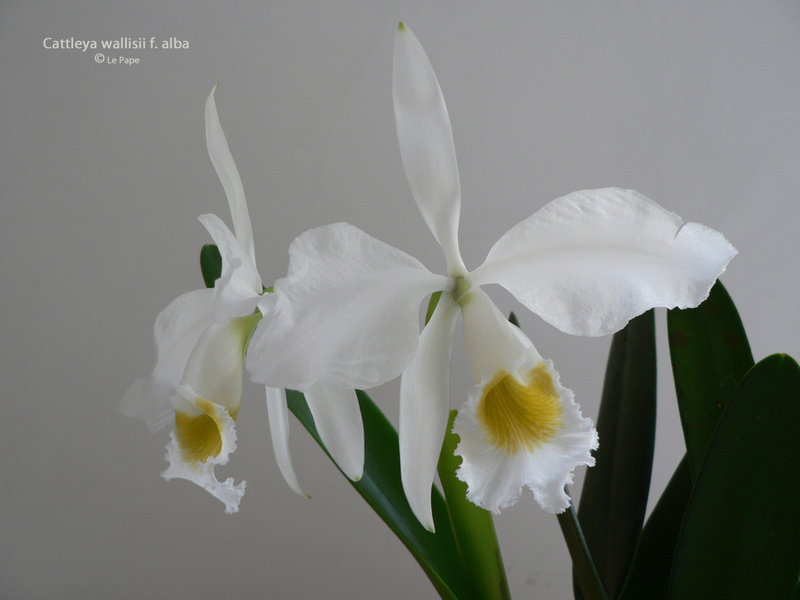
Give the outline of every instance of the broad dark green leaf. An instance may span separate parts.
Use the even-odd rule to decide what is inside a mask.
[[[510,595],[503,562],[491,513],[467,500],[467,484],[457,478],[456,471],[461,462],[461,458],[453,454],[459,442],[459,436],[452,432],[452,425],[457,412],[453,410],[450,414],[447,430],[438,465],[438,471],[445,497],[456,542],[466,569],[478,596],[483,600],[510,600]]]
[[[722,284],[718,281],[713,287],[707,300],[695,309],[668,311],[668,331],[674,380],[692,476],[696,477],[721,414],[736,386],[754,363],[748,341],[736,308]]]
[[[201,248],[200,259],[201,269],[205,284],[209,288],[214,287],[215,281],[221,276],[222,266],[222,260],[221,255],[217,246],[213,244],[206,244]]]
[[[687,447],[691,448],[678,467],[645,526],[641,536],[634,564],[622,596],[623,600],[651,599],[662,600],[668,597],[669,578],[678,537],[693,485],[693,471],[698,471],[719,417],[736,385],[753,364],[752,354],[736,309],[722,284],[717,281],[708,298],[698,309],[668,311],[668,328],[674,377]]]
[[[610,352],[597,426],[600,442],[599,450],[595,453],[596,465],[588,470],[583,488],[578,515],[583,534],[597,570],[609,597],[614,598],[619,594],[633,560],[645,513],[651,474],[655,432],[656,402],[656,366],[654,314],[651,310],[636,318],[614,336]],[[579,586],[575,585],[575,598],[583,598]]]
[[[621,596],[622,600],[664,600],[668,598],[669,577],[680,529],[692,489],[692,479],[688,459],[686,454],[677,468],[646,523],[641,534],[633,565]]]
[[[403,491],[400,475],[398,437],[394,428],[366,393],[357,391],[365,432],[365,462],[364,475],[360,481],[351,483],[361,495],[407,547],[430,579],[442,598],[464,600],[476,598],[458,551],[444,500],[438,491],[433,487],[432,502],[436,534],[431,533],[422,527],[411,511]],[[289,408],[323,448],[304,396],[298,392],[287,389],[287,397]]]
[[[800,394],[800,367],[791,357],[776,354],[765,358],[749,371],[736,389],[723,413],[697,476],[677,545],[671,579],[670,597],[676,600],[750,598],[767,599],[789,598],[795,592],[800,571]]]

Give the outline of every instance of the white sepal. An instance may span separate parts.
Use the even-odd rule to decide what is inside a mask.
[[[358,481],[363,476],[364,462],[364,432],[358,400],[354,390],[327,383],[318,383],[303,391],[321,440],[336,463],[351,480]]]
[[[399,441],[401,475],[404,491],[412,511],[423,526],[431,532],[435,531],[431,505],[431,492],[448,420],[450,401],[450,377],[451,357],[455,324],[459,313],[458,306],[449,293],[443,293],[432,317],[421,333],[418,349],[411,363],[402,375],[400,387]]]
[[[289,437],[289,421],[286,394],[284,388],[273,388],[266,385],[266,396],[271,437],[277,464],[285,480],[292,490],[298,494],[309,497],[301,488],[297,479],[291,460],[288,441]]]
[[[447,261],[448,273],[464,270],[458,247],[458,227],[460,215],[460,184],[451,125],[445,102],[436,76],[424,50],[414,34],[401,23],[396,33],[393,64],[393,92],[396,127],[402,160],[412,193],[426,223],[443,249]]]

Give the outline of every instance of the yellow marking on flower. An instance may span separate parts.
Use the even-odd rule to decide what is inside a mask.
[[[218,410],[224,410],[204,398],[197,398],[195,405],[204,413],[192,416],[176,409],[175,435],[183,457],[184,461],[188,463],[205,462],[212,457],[216,457],[222,449],[222,425]],[[236,414],[231,414],[232,419],[236,419]]]
[[[527,382],[522,382],[504,370],[499,371],[484,389],[477,410],[478,421],[486,432],[494,446],[502,450],[509,456],[517,454],[521,450],[530,451],[551,439],[563,425],[563,416],[562,407],[550,373],[544,363],[540,363],[527,373]]]

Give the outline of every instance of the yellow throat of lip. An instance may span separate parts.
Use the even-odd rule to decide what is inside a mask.
[[[494,446],[510,456],[515,455],[521,450],[529,451],[549,441],[563,426],[563,409],[551,375],[546,365],[541,362],[528,372],[524,382],[503,370],[499,371],[484,388],[477,409],[477,419]]]
[[[203,398],[198,398],[194,404],[204,413],[199,415],[191,416],[179,410],[175,410],[175,434],[184,461],[188,463],[205,462],[210,458],[216,457],[222,451],[222,423],[218,411],[225,409]],[[234,421],[238,413],[238,409],[235,414],[230,414]]]

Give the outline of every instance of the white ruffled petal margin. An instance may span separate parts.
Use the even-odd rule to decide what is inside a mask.
[[[357,396],[353,389],[324,383],[318,383],[303,391],[321,439],[331,456],[344,473],[353,481],[359,481],[363,475],[364,463],[364,430]]]
[[[422,525],[431,532],[435,531],[431,503],[431,491],[448,421],[450,401],[450,377],[451,357],[455,324],[460,310],[449,293],[443,293],[434,313],[420,335],[419,347],[411,363],[402,375],[400,389],[399,446],[402,484],[411,509]]]
[[[275,386],[305,391],[321,380],[347,388],[367,389],[386,382],[400,375],[411,360],[418,343],[420,302],[429,294],[452,287],[453,281],[445,276],[432,274],[417,260],[350,225],[341,223],[306,231],[290,245],[290,263],[287,278],[278,280],[274,286],[275,293],[263,295],[260,305],[264,318],[254,335],[248,351],[247,366],[253,380]]]
[[[236,448],[236,435],[234,421],[226,408],[199,397],[189,386],[182,385],[172,400],[179,426],[172,432],[166,456],[169,466],[162,474],[165,480],[180,478],[191,481],[202,487],[225,504],[227,514],[237,512],[240,500],[244,493],[246,485],[245,480],[235,485],[232,477],[222,482],[218,481],[214,473],[214,466],[227,464],[230,455]],[[215,454],[207,456],[204,460],[197,460],[198,453],[203,454],[203,448],[197,450],[194,444],[186,444],[193,436],[190,430],[197,427],[196,423],[203,421],[206,429],[211,422],[219,440]],[[183,430],[187,431],[188,439],[181,434]],[[180,423],[186,423],[185,427],[180,427]]]
[[[461,439],[455,452],[463,461],[456,475],[468,485],[467,499],[497,515],[502,509],[515,503],[521,496],[523,486],[529,486],[541,508],[552,513],[560,513],[567,509],[570,502],[564,488],[572,483],[574,469],[582,465],[593,466],[595,461],[590,452],[598,447],[598,437],[591,420],[583,417],[571,391],[560,385],[558,373],[553,369],[551,361],[543,361],[551,377],[562,407],[563,423],[561,428],[550,440],[530,450],[522,449],[512,456],[494,445],[477,417],[477,409],[483,386],[477,384],[471,391],[469,400],[458,413],[452,429]]]
[[[219,120],[214,99],[214,94],[218,86],[214,86],[206,102],[205,115],[207,146],[210,158],[226,193],[237,238],[249,257],[251,262],[255,264],[255,258],[252,228],[242,183]]]
[[[289,437],[289,415],[285,390],[281,388],[273,388],[266,385],[266,393],[270,431],[277,464],[283,476],[290,488],[298,494],[309,497],[301,488],[292,465],[288,441]]]
[[[464,270],[458,247],[458,227],[460,215],[460,184],[451,125],[444,98],[434,71],[424,50],[415,35],[401,23],[396,31],[393,64],[393,94],[397,133],[403,165],[415,200],[424,219],[445,253],[449,273]]]
[[[573,472],[577,466],[595,464],[590,452],[598,447],[598,437],[591,420],[583,417],[571,391],[561,385],[551,361],[544,361],[524,334],[506,320],[482,290],[471,288],[461,302],[468,356],[476,384],[471,389],[468,402],[460,409],[452,430],[461,438],[455,453],[463,458],[456,475],[468,485],[467,498],[474,503],[495,513],[520,499],[523,486],[528,486],[543,509],[557,514],[570,506],[564,487],[572,482]],[[511,406],[487,406],[498,399],[486,391],[496,385],[512,391],[505,393],[519,403]],[[517,393],[522,384],[528,384],[528,396]],[[502,377],[513,378],[516,384]]]
[[[576,335],[599,336],[618,331],[632,318],[653,307],[680,308],[695,307],[707,297],[711,287],[737,252],[720,233],[697,223],[684,223],[681,218],[633,190],[607,188],[575,192],[551,202],[507,232],[492,248],[485,262],[470,274],[475,284],[497,283],[505,287],[526,307],[562,331]]]
[[[157,356],[156,365],[150,377],[137,379],[126,392],[120,406],[123,415],[137,418],[145,421],[152,433],[172,423],[174,418],[174,411],[169,399],[176,393],[188,360],[201,335],[212,321],[213,292],[210,288],[186,293],[173,300],[157,317],[154,327],[154,333]]]

